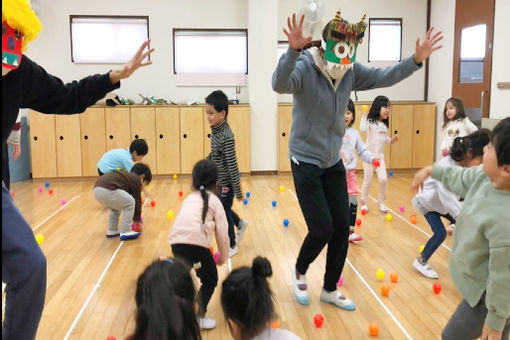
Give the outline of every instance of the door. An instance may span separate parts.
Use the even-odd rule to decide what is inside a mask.
[[[391,108],[390,118],[391,122],[391,129],[389,135],[391,137],[398,134],[399,141],[396,143],[391,145],[391,150],[390,154],[391,160],[391,168],[396,169],[407,169],[412,168],[412,161],[413,145],[411,141],[413,140],[413,129],[414,109],[414,105],[410,104],[401,105],[392,105]]]
[[[105,126],[106,148],[107,151],[118,148],[129,149],[131,142],[131,138],[130,107],[115,107],[113,108],[105,108]]]
[[[78,177],[82,176],[81,150],[80,135],[80,114],[70,114],[68,115],[55,115],[56,150],[57,156],[57,173],[58,177]]]
[[[145,139],[148,146],[148,153],[140,162],[148,165],[152,173],[157,174],[156,148],[155,125],[155,109],[152,107],[131,107],[131,139]]]
[[[490,89],[491,79],[493,34],[495,1],[491,0],[456,0],[455,27],[452,96],[459,98],[463,101],[467,115],[478,127],[481,123],[481,117],[489,117]]]
[[[250,144],[250,107],[246,105],[233,105],[229,107],[228,122],[234,135],[235,143],[235,148],[239,171],[240,172],[249,174],[251,169],[250,164],[251,159]]]
[[[292,121],[292,105],[279,105],[278,108],[278,153],[279,157],[278,162],[278,172],[290,172],[291,168],[289,154],[289,143],[290,133]]]
[[[98,176],[97,163],[106,151],[105,126],[105,121],[104,108],[88,108],[85,112],[79,115],[80,120],[81,138],[82,173],[83,176],[94,177]]]
[[[29,128],[30,136],[30,140],[32,176],[34,178],[57,178],[56,142],[55,137],[55,115],[51,114],[44,114],[31,110],[30,111],[30,124]]]
[[[180,107],[180,128],[181,162],[181,174],[191,174],[194,164],[198,161],[204,158],[204,115],[203,107]]]
[[[180,174],[180,149],[179,126],[179,107],[157,107],[155,112],[156,118],[156,155],[157,170],[155,174],[163,175],[176,174]]]
[[[435,104],[423,103],[425,104],[415,104],[414,107],[413,138],[413,156],[412,158],[413,168],[421,168],[431,164],[434,162],[435,139],[435,125],[436,109]]]

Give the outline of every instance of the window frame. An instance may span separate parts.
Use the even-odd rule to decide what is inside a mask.
[[[369,64],[370,63],[382,63],[393,62],[397,63],[401,61],[402,60],[402,56],[403,24],[403,19],[401,18],[369,18],[368,28],[369,32],[368,43],[368,52],[367,56]],[[400,50],[399,59],[397,60],[371,60],[370,54],[371,54],[370,42],[372,35],[371,36],[372,21],[398,21],[400,24]]]
[[[111,61],[98,62],[88,61],[75,61],[73,57],[73,28],[72,30],[73,23],[73,19],[139,19],[146,20],[147,34],[147,41],[150,36],[150,27],[149,16],[142,16],[118,15],[120,16],[114,15],[69,15],[70,42],[71,50],[70,48],[71,56],[71,62],[74,64],[122,64],[125,62]],[[150,61],[150,55],[148,55],[146,60]],[[150,45],[146,48],[150,50]]]

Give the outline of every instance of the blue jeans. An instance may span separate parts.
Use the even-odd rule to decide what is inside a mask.
[[[434,211],[432,211],[425,214],[425,217],[431,228],[434,234],[429,240],[425,246],[421,256],[424,261],[428,261],[432,255],[441,244],[446,237],[446,231],[440,217],[444,217],[450,221],[451,223],[455,223],[455,219],[449,214],[444,215]]]
[[[234,227],[237,219],[237,226],[239,223],[239,217],[232,209],[234,194],[233,188],[231,184],[227,186],[223,186],[219,185],[217,189],[219,198],[222,204],[225,211],[226,216],[228,223],[228,233],[230,241],[230,248],[234,248],[236,246],[235,231]]]

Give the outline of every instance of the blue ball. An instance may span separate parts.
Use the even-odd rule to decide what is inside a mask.
[[[243,201],[244,205],[247,205],[248,203],[248,199],[245,198]]]
[[[389,172],[389,176],[392,177],[393,176],[393,172],[391,169]]]
[[[275,207],[277,203],[274,199],[272,202],[272,206]]]
[[[246,196],[248,199],[251,195],[251,193],[250,192],[246,192]]]
[[[48,182],[45,182],[45,187],[49,187],[50,186],[50,182],[46,181]]]
[[[283,223],[286,228],[289,224],[289,220],[288,219],[284,219],[283,222]]]

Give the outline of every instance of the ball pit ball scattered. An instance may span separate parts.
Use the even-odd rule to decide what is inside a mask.
[[[250,198],[251,194],[250,192],[246,192],[246,197],[249,198]]]
[[[363,105],[362,108],[362,110],[366,112],[368,110],[368,106],[367,105]]]
[[[106,340],[117,340],[115,336],[108,336]]]
[[[391,282],[395,282],[394,283],[398,282],[398,278],[399,278],[398,274],[399,273],[393,272],[391,273],[390,274],[390,278]]]
[[[367,214],[367,210],[365,209],[361,209],[361,215],[363,215],[363,216]]]
[[[280,192],[282,192],[286,189],[285,188],[282,184],[279,188]]]
[[[416,224],[417,223],[417,219],[416,214],[415,216],[414,214],[410,216],[410,221],[412,224]]]
[[[277,320],[271,322],[271,328],[275,329],[279,329],[281,327],[279,321],[275,321]]]
[[[178,177],[175,173],[173,176],[174,181],[175,179],[176,181]]]
[[[45,239],[43,235],[41,234],[36,234],[35,237],[37,244],[40,245],[44,242]]]
[[[359,218],[357,218],[355,223],[357,227],[358,226],[361,226],[362,222],[363,221]]]
[[[344,279],[343,278],[341,275],[337,283],[337,286],[342,286],[343,284]]]
[[[137,223],[136,222],[132,223],[132,225],[131,230],[135,232],[141,232],[141,227],[140,223]]]
[[[62,205],[65,205],[67,203],[66,199],[62,199],[61,202]]]
[[[140,216],[141,220],[142,223],[144,221],[144,217],[142,216]]]
[[[14,192],[10,192],[11,197],[14,198],[15,194]]]
[[[388,296],[390,291],[390,286],[387,284],[383,284],[382,286],[381,284],[380,291],[381,289],[381,294],[384,296]]]
[[[50,182],[45,182],[45,187],[49,188],[48,187],[50,186]]]
[[[38,191],[40,194],[43,190],[43,189],[40,185],[40,187],[38,187]]]
[[[156,203],[154,200],[150,200],[152,201],[150,203],[151,207],[155,207]]]
[[[375,322],[370,322],[369,325],[369,334],[374,337],[378,335],[379,331],[379,325]]]
[[[172,219],[174,218],[174,213],[171,209],[170,211],[168,211],[167,215],[167,219],[171,220]]]
[[[213,256],[214,254],[214,250],[213,246],[210,246],[210,251]]]
[[[441,284],[438,282],[437,282],[433,284],[433,290],[435,294],[439,294],[441,292],[442,288]]]
[[[274,200],[272,202],[272,206],[275,207],[276,207],[277,202]]]
[[[322,314],[316,314],[313,319],[314,321],[315,326],[318,328],[322,327],[322,326],[324,322],[324,316],[323,318]]]
[[[49,189],[48,193],[51,195],[53,194],[53,189]]]
[[[389,172],[389,177],[393,177],[393,172],[391,169]]]
[[[419,253],[421,254],[423,251],[425,246],[423,245],[422,244],[419,248]]]
[[[393,221],[392,220],[392,215],[388,213],[386,216],[386,220],[389,222]]]
[[[179,194],[180,198],[181,197],[183,196],[183,192],[181,189],[178,194]]]
[[[384,279],[385,274],[384,270],[380,269],[377,269],[376,274],[377,279],[381,281]]]
[[[213,255],[214,262],[217,264],[219,263],[220,259],[220,254],[219,252],[215,252]]]
[[[248,199],[244,198],[246,199],[243,199],[243,204],[246,205],[248,204]]]
[[[288,219],[284,219],[283,221],[283,225],[286,227],[288,227],[289,223],[289,220]]]
[[[401,213],[402,212],[403,213],[405,209],[405,206],[404,205],[400,205],[399,209]]]

